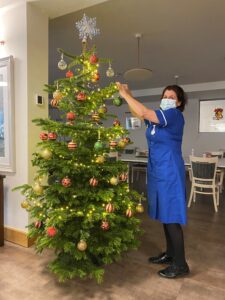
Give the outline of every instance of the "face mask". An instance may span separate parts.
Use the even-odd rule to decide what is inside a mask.
[[[176,101],[177,100],[164,98],[162,99],[161,100],[160,106],[162,110],[167,110],[172,108],[176,108]]]

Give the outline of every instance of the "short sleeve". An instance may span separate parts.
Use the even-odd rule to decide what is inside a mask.
[[[176,122],[178,114],[181,113],[178,109],[172,108],[171,109],[165,110],[156,110],[155,112],[159,121],[159,126],[165,127],[175,122]]]

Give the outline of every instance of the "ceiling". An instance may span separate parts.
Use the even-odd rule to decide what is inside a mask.
[[[75,54],[81,53],[81,45],[75,23],[81,19],[84,13],[90,17],[97,17],[97,26],[102,33],[94,39],[100,57],[112,58],[114,69],[118,75],[117,80],[124,81],[122,74],[129,68],[137,67],[137,42],[134,36],[136,32],[143,34],[140,46],[140,66],[154,70],[152,78],[143,82],[130,82],[132,89],[158,88],[176,82],[174,76],[179,75],[177,82],[181,85],[221,81],[225,81],[225,40],[224,36],[225,24],[225,0],[219,0],[111,0],[105,1],[89,0],[27,0],[43,10],[50,16],[49,40],[50,52],[49,62],[50,66],[50,80],[63,76],[61,71],[56,68],[59,56],[55,49],[59,47]],[[103,75],[101,80],[105,83],[108,79],[104,82]]]

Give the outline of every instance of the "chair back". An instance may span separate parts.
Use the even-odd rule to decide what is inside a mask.
[[[217,166],[218,162],[218,157],[212,157],[208,158],[190,156],[191,169],[192,175],[193,180],[200,186],[201,185],[206,185],[213,184],[215,183]]]
[[[213,157],[223,158],[223,152],[221,151],[213,151],[209,152],[212,158]]]

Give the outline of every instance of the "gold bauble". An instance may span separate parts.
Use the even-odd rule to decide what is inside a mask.
[[[25,200],[21,202],[21,206],[22,208],[27,209],[29,207],[29,203]]]
[[[100,164],[104,163],[105,160],[104,156],[100,155],[98,157],[97,155],[96,161],[95,159],[96,163]]]
[[[51,150],[50,150],[46,148],[45,149],[41,151],[41,154],[42,158],[46,159],[47,160],[51,158],[52,157],[52,153]]]
[[[124,140],[120,140],[118,143],[118,147],[123,149],[124,148],[125,148],[127,144],[126,143]]]
[[[81,239],[77,245],[77,249],[80,251],[85,251],[87,249],[87,245],[86,241],[82,240]]]
[[[57,101],[61,100],[63,96],[61,92],[57,89],[53,94],[53,98],[57,100]]]
[[[142,204],[140,202],[136,207],[136,211],[139,213],[143,213],[144,212],[144,208]]]
[[[43,188],[39,183],[35,183],[33,186],[33,191],[36,193],[34,194],[41,195],[43,192]]]
[[[117,185],[118,184],[118,180],[117,177],[112,177],[110,180],[110,184],[113,185]]]

